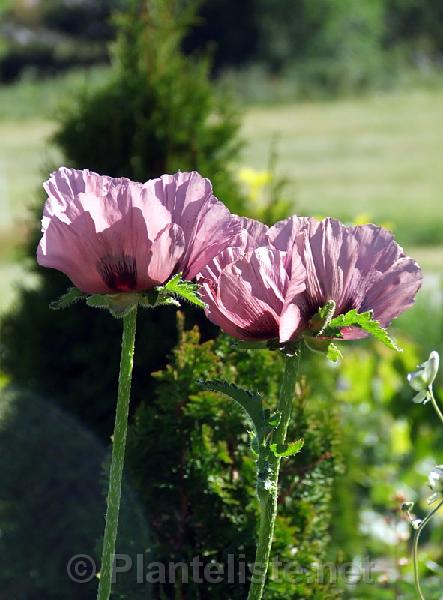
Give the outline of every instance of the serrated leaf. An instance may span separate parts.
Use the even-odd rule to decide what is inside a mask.
[[[296,441],[283,444],[278,444],[274,443],[269,446],[274,455],[279,458],[287,457],[291,456],[300,452],[304,444],[304,439],[300,439]]]
[[[82,299],[86,298],[85,294],[75,287],[70,287],[60,298],[50,303],[49,308],[53,310],[58,310],[66,308]]]
[[[87,305],[94,308],[103,308],[108,309],[110,304],[110,300],[109,296],[105,295],[98,294],[94,294],[90,296],[86,299],[86,301]]]
[[[171,296],[163,296],[160,300],[158,299],[155,304],[155,307],[162,306],[172,306],[180,308],[181,306],[180,302],[175,298]],[[152,308],[152,305],[148,307]]]
[[[91,307],[105,309],[109,310],[114,317],[119,318],[123,318],[137,306],[139,302],[139,295],[135,293],[122,293],[120,294],[94,294],[88,297],[86,300],[87,305]]]
[[[384,344],[389,348],[399,351],[401,350],[390,336],[385,328],[383,328],[379,322],[373,318],[373,311],[369,311],[360,313],[353,309],[343,315],[340,315],[331,320],[324,333],[326,336],[335,337],[340,336],[341,329],[348,327],[357,327],[362,329]]]
[[[246,413],[253,424],[255,433],[258,439],[262,440],[265,434],[267,427],[263,405],[263,401],[260,394],[246,390],[235,385],[221,380],[213,380],[211,381],[204,381],[200,382],[203,387],[208,390],[221,393],[228,396],[240,405]]]
[[[320,308],[316,314],[311,318],[309,323],[311,328],[317,335],[321,335],[327,327],[331,321],[333,317],[336,308],[336,304],[334,300],[329,300],[324,306]]]
[[[199,286],[196,284],[182,279],[181,274],[178,274],[173,277],[165,284],[156,288],[160,295],[159,302],[162,303],[162,296],[173,295],[185,300],[201,308],[205,308],[205,305],[198,294]]]
[[[270,427],[275,428],[280,424],[281,418],[281,412],[277,411],[268,416],[267,419],[267,423]]]

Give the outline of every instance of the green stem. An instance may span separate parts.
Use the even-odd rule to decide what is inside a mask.
[[[433,406],[441,422],[443,423],[443,415],[437,403],[434,395],[432,386],[430,386],[428,391],[430,395]]]
[[[111,592],[115,549],[117,536],[123,471],[125,454],[132,374],[136,327],[137,308],[133,308],[123,319],[123,328],[117,406],[112,451],[107,502],[106,520],[103,544],[99,585],[97,600],[109,600]]]
[[[425,600],[424,596],[421,589],[419,573],[418,562],[418,548],[420,536],[422,531],[434,515],[440,508],[443,504],[443,499],[438,504],[424,519],[418,528],[415,533],[413,547],[413,559],[414,569],[415,583],[416,587],[420,600]]]
[[[260,454],[258,462],[258,473],[257,490],[260,506],[260,521],[255,564],[248,596],[248,600],[262,600],[269,563],[275,522],[277,512],[278,486],[281,458],[275,457],[267,446],[260,449]],[[285,357],[285,368],[281,383],[277,410],[281,416],[279,424],[274,433],[272,442],[284,445],[292,411],[292,406],[298,369],[298,355]]]

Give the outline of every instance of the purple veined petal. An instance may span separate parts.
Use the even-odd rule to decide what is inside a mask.
[[[158,285],[168,280],[173,273],[179,260],[183,254],[185,246],[184,234],[181,228],[175,224],[170,224],[164,230],[160,232],[155,240],[152,244],[151,251],[152,256],[147,267],[147,272],[150,280],[153,284]]]
[[[358,340],[363,339],[369,336],[367,332],[358,327],[346,327],[341,329],[342,340]]]
[[[226,251],[212,261],[198,277],[203,286],[203,299],[207,305],[207,317],[221,327],[228,333],[240,339],[257,340],[275,339],[279,337],[279,329],[280,315],[284,305],[286,292],[290,283],[288,274],[284,267],[285,254],[269,246],[256,248],[251,254],[244,255],[241,248],[233,248],[230,254]]]
[[[218,254],[240,233],[241,225],[239,218],[231,214],[225,206],[213,195],[211,183],[196,172],[179,172],[174,175],[165,175],[148,183],[153,189],[157,197],[172,215],[173,222],[180,226],[184,232],[185,244],[185,251],[177,267],[177,272],[181,271],[186,279],[192,279]]]
[[[206,305],[206,314],[209,320],[221,328],[224,332],[233,337],[245,341],[250,341],[255,339],[254,337],[249,335],[245,332],[233,322],[230,314],[228,311],[224,312],[224,307],[217,302],[217,294],[210,281],[206,280],[200,284],[200,296],[202,300]]]
[[[222,308],[224,313],[229,315],[231,321],[242,330],[245,335],[258,340],[271,339],[278,336],[278,315],[274,309],[262,300],[255,297],[252,292],[250,282],[246,282],[243,277],[243,269],[248,267],[246,261],[242,260],[228,267],[221,275],[217,291],[217,305]]]
[[[286,343],[292,339],[300,328],[301,320],[301,312],[299,306],[295,302],[291,302],[286,304],[280,317],[279,330],[279,341],[282,343]]]
[[[218,280],[221,274],[226,267],[243,257],[243,250],[239,247],[228,247],[210,261],[197,276],[197,282],[208,280],[214,282]]]
[[[298,296],[296,302],[301,312],[301,327],[306,327],[311,317],[330,299],[336,303],[336,315],[355,309],[361,312],[372,310],[382,326],[386,326],[397,316],[413,304],[422,279],[421,272],[416,262],[405,256],[403,250],[395,241],[391,233],[374,225],[348,227],[336,220],[329,218],[319,222],[314,219],[294,216],[273,226],[267,233],[267,237],[274,246],[287,253],[289,263],[293,252],[300,256],[306,269],[306,290]],[[368,334],[356,328],[347,328],[342,331],[343,339],[358,339]]]
[[[172,223],[171,215],[155,194],[151,193],[148,186],[122,178],[116,179],[96,174],[89,171],[61,168],[51,176],[44,186],[49,196],[45,206],[42,223],[43,236],[37,254],[39,264],[63,271],[80,290],[90,293],[105,293],[143,291],[167,280],[174,271],[184,252],[184,235],[180,227]]]
[[[261,246],[267,246],[268,244],[266,235],[269,228],[259,221],[252,219],[243,217],[239,218],[241,226],[241,231],[229,245],[238,246],[242,250],[244,254],[249,254],[257,248]]]
[[[299,330],[305,325],[303,322],[301,308],[304,304],[301,302],[302,294],[306,288],[306,270],[300,256],[292,252],[291,271],[289,281],[285,294],[285,299],[280,319],[280,330],[279,332],[280,342],[284,343],[294,338]]]
[[[110,291],[108,286],[99,272],[97,266],[101,259],[101,248],[96,236],[93,220],[88,213],[84,213],[75,219],[75,225],[70,225],[62,221],[57,217],[52,218],[46,225],[43,236],[37,250],[37,261],[42,266],[56,269],[65,273],[77,288],[84,292],[91,293],[106,293]]]
[[[388,326],[391,322],[395,318],[413,305],[415,301],[415,297],[422,284],[422,274],[419,266],[414,260],[407,257],[403,257],[398,260],[385,272],[380,274],[373,283],[362,302],[361,307],[361,311],[370,310],[374,310],[374,318],[380,321],[381,325],[384,327]]]
[[[218,299],[218,287],[221,275],[226,268],[230,266],[243,257],[243,250],[239,247],[229,247],[216,256],[197,276],[197,281],[200,287],[200,294],[201,298],[206,305],[205,311],[208,318],[228,334],[238,339],[246,341],[255,339],[253,335],[249,335],[233,322],[233,316]]]
[[[154,284],[148,276],[148,268],[152,255],[152,244],[147,235],[145,221],[137,208],[107,229],[96,233],[95,224],[89,212],[84,212],[69,225],[54,217],[50,221],[38,248],[38,261],[40,265],[57,269],[65,273],[80,290],[89,293],[107,293],[140,291],[151,288]]]

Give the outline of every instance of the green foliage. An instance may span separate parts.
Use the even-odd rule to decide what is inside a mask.
[[[181,300],[184,300],[200,308],[204,308],[205,305],[198,295],[199,286],[189,281],[186,281],[181,278],[181,274],[177,274],[170,279],[166,284],[157,288],[159,296],[157,303],[161,304],[162,299],[167,300],[171,296],[176,297]]]
[[[283,365],[278,353],[266,350],[238,351],[224,336],[216,341],[201,342],[198,330],[184,331],[182,322],[179,342],[166,368],[155,375],[157,382],[155,397],[138,408],[129,436],[128,463],[146,509],[154,537],[153,560],[189,561],[198,554],[206,564],[212,560],[227,565],[229,553],[238,560],[244,555],[247,561],[254,561],[258,503],[255,496],[255,455],[251,450],[247,431],[249,420],[242,406],[247,406],[253,420],[262,422],[263,410],[256,414],[257,396],[245,393],[242,387],[257,389],[267,409],[274,406]],[[306,438],[303,453],[283,463],[280,507],[275,536],[275,555],[285,563],[287,571],[269,582],[266,597],[272,600],[294,597],[329,599],[336,597],[333,588],[326,582],[315,582],[315,563],[325,557],[328,538],[330,505],[334,475],[339,464],[335,440],[337,425],[330,411],[323,411],[320,403],[305,405],[300,391],[289,439]],[[247,592],[247,584],[224,582],[217,584],[187,584],[186,589],[190,597],[201,597],[243,599]],[[175,590],[170,586],[154,586],[154,598],[175,598],[177,584]],[[211,379],[210,389],[202,389],[201,378]],[[235,397],[235,403],[218,393],[219,389]],[[296,443],[285,451],[299,449],[300,443]],[[277,421],[269,415],[270,426]],[[216,384],[223,379],[227,384]]]
[[[262,442],[269,428],[269,423],[266,417],[261,396],[258,393],[243,389],[232,383],[228,383],[224,381],[212,380],[214,381],[206,381],[202,382],[202,387],[215,392],[221,393],[229,397],[241,406],[250,420],[254,428],[254,432],[260,444]]]
[[[179,47],[189,28],[193,13],[190,8],[185,14],[175,12],[176,3],[172,0],[162,2],[131,2],[131,8],[118,19],[118,39],[114,52],[114,66],[108,78],[101,84],[83,88],[83,92],[70,93],[69,107],[62,114],[56,140],[68,165],[81,168],[86,167],[108,175],[124,175],[141,181],[177,170],[195,169],[212,180],[215,192],[232,210],[242,213],[244,204],[230,169],[238,149],[238,118],[229,101],[216,95],[207,76],[208,60],[185,57]],[[67,278],[56,271],[36,267],[41,282],[37,289],[21,291],[17,302],[1,324],[2,368],[15,382],[43,395],[48,394],[61,405],[74,413],[107,439],[112,431],[115,392],[119,361],[119,341],[122,325],[103,311],[94,311],[78,302],[73,309],[53,314],[47,306],[66,291]],[[139,329],[147,343],[138,345],[135,357],[132,406],[153,389],[153,382],[143,376],[164,366],[166,356],[176,342],[176,329],[173,314],[174,307],[163,307],[155,311],[139,311]],[[40,235],[41,204],[36,210],[35,229],[29,243],[28,253],[35,266],[35,251]],[[215,330],[194,308],[189,308],[190,320],[200,321],[203,336],[213,335]]]
[[[51,302],[49,306],[52,310],[59,310],[64,309],[81,300],[87,296],[75,287],[69,287],[65,293],[61,295],[58,299]]]
[[[239,149],[237,134],[239,125],[237,113],[229,99],[214,95],[208,77],[208,62],[206,58],[186,57],[180,49],[183,38],[194,18],[195,3],[191,3],[186,11],[177,11],[172,0],[164,2],[132,0],[128,11],[117,16],[118,35],[114,50],[114,74],[109,82],[91,94],[86,89],[67,110],[55,139],[62,148],[68,163],[76,167],[87,165],[90,169],[113,176],[125,176],[138,181],[143,181],[161,174],[195,169],[211,179],[217,194],[228,200],[231,208],[236,212],[242,207],[238,191],[230,174],[230,169]]]
[[[270,447],[271,450],[276,457],[284,458],[292,456],[300,452],[304,444],[304,440],[300,439],[300,440],[279,445],[277,444],[271,444]]]
[[[425,464],[437,465],[443,458],[439,442],[440,432],[431,408],[418,410],[412,401],[413,394],[405,375],[415,368],[419,360],[416,346],[405,338],[401,338],[403,352],[399,354],[391,352],[378,342],[365,347],[361,346],[346,353],[334,397],[340,405],[341,420],[344,424],[339,441],[341,451],[345,457],[346,474],[337,478],[334,506],[333,531],[334,545],[338,552],[344,554],[345,560],[369,557],[383,557],[387,564],[396,564],[399,559],[410,558],[410,542],[407,538],[408,530],[400,507],[404,501],[420,501],[421,497],[413,492],[414,486],[419,487],[423,480],[422,469]],[[412,577],[412,568],[410,562],[395,574],[387,569],[374,573],[370,581],[350,588],[344,597],[364,599],[390,597],[399,592],[407,600],[416,598]],[[441,563],[441,526],[437,525],[428,535],[425,546],[428,559]],[[433,598],[436,582],[435,571],[424,572],[426,597]],[[419,506],[415,505],[414,511],[420,516],[428,510],[424,502]],[[360,532],[355,528],[356,518],[360,523]]]
[[[395,350],[400,351],[400,349],[395,342],[389,335],[386,329],[382,327],[378,321],[373,318],[373,311],[368,311],[361,313],[354,309],[353,309],[342,315],[340,315],[329,321],[329,322],[324,331],[325,336],[340,337],[340,329],[348,327],[355,327],[360,328],[370,334],[376,339],[384,344],[389,348]]]
[[[49,309],[56,310],[67,308],[83,299],[89,307],[108,310],[113,317],[122,318],[138,306],[148,309],[152,309],[161,306],[181,306],[176,297],[200,308],[205,306],[198,294],[198,285],[189,281],[182,280],[181,274],[177,274],[162,286],[157,286],[154,291],[143,293],[137,292],[131,293],[85,294],[76,288],[71,287],[56,300],[49,304]]]
[[[333,362],[335,363],[341,360],[343,357],[341,350],[338,348],[336,344],[332,343],[331,342],[328,346],[327,353],[327,358]]]
[[[329,325],[333,317],[336,308],[336,304],[334,300],[329,300],[324,306],[320,308],[316,314],[311,318],[309,323],[310,327],[317,336],[322,335],[324,331]]]
[[[0,15],[3,23],[0,47],[0,81],[9,82],[16,80],[24,73],[28,75],[30,71],[48,75],[77,66],[86,66],[106,62],[108,58],[107,45],[114,32],[110,18],[112,11],[122,4],[122,0],[82,0],[73,4],[62,0],[50,0],[34,3],[0,0]]]

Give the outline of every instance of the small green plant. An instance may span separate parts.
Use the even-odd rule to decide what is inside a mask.
[[[218,584],[189,582],[186,586],[187,593],[201,597],[243,599],[248,592],[250,571],[246,564],[254,561],[257,508],[255,493],[255,462],[243,412],[238,404],[214,391],[202,388],[198,381],[207,378],[236,382],[258,389],[270,404],[275,401],[282,364],[281,358],[268,350],[239,350],[223,335],[215,341],[201,342],[198,329],[184,330],[183,316],[179,316],[179,341],[166,368],[155,374],[157,383],[155,397],[138,408],[128,441],[128,463],[147,512],[153,539],[151,561],[189,563],[197,555],[206,563],[235,564],[235,571],[244,568],[246,577],[236,577],[230,582],[225,578]],[[341,462],[336,449],[338,423],[321,397],[305,404],[307,388],[303,382],[299,385],[290,432],[291,439],[305,438],[304,448],[296,463],[285,462],[282,471],[280,509],[275,531],[275,555],[285,568],[272,571],[265,597],[272,600],[294,597],[328,600],[337,596],[333,584],[320,578],[315,565],[326,558],[333,483]],[[182,584],[176,582],[175,586],[158,583],[153,586],[153,598],[175,598]]]

